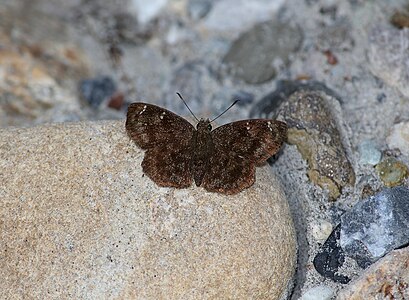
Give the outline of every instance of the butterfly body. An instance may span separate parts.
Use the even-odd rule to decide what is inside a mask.
[[[142,164],[143,171],[156,183],[161,186],[183,188],[189,187],[194,179],[196,186],[202,186],[208,191],[226,194],[235,194],[252,185],[255,180],[255,167],[264,162],[278,151],[286,137],[287,127],[285,123],[266,119],[244,120],[227,124],[212,130],[211,122],[207,119],[201,119],[195,128],[185,119],[167,110],[154,105],[143,103],[132,103],[128,109],[126,124],[126,130],[133,141],[146,152]]]
[[[208,167],[209,159],[208,159],[214,150],[214,148],[211,136],[211,132],[212,128],[209,119],[201,119],[197,125],[194,134],[193,139],[193,149],[196,149],[193,154],[192,165],[191,169],[196,186],[200,186],[205,174]]]

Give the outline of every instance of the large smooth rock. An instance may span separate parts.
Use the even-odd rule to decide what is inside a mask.
[[[279,184],[268,166],[257,169],[257,183],[250,188],[234,196],[227,196],[211,193],[194,186],[188,189],[158,188],[147,176],[143,176],[140,164],[144,154],[126,135],[123,122],[109,122],[60,124],[33,128],[0,130],[0,288],[2,297],[7,298],[160,299],[278,299],[289,284],[295,268],[296,246],[294,229],[286,200]]]

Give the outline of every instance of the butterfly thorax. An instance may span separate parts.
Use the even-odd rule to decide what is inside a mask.
[[[201,185],[203,178],[207,169],[207,165],[211,154],[213,151],[213,144],[211,134],[212,127],[210,123],[209,119],[201,119],[198,123],[192,139],[194,152],[193,155],[192,167],[192,171],[196,185],[199,186]]]

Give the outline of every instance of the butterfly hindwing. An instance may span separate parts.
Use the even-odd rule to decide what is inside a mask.
[[[217,128],[212,133],[212,138],[214,150],[209,160],[208,168],[201,185],[208,190],[228,194],[234,194],[252,185],[255,180],[255,166],[260,164],[276,153],[277,153],[286,137],[287,131],[287,125],[283,122],[265,119],[257,119],[253,120],[246,120],[230,123]]]
[[[190,123],[181,117],[167,110],[154,105],[143,103],[132,103],[128,109],[126,125],[126,129],[131,139],[141,148],[146,150],[142,165],[143,171],[147,175],[156,183],[161,186],[179,187],[181,188],[190,186],[192,182],[192,176],[190,167],[193,153],[192,144],[192,139],[195,129]]]

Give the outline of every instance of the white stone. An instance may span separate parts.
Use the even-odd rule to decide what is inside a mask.
[[[138,18],[138,22],[142,24],[146,24],[157,16],[162,8],[167,4],[168,0],[151,0],[147,1],[143,0],[131,0],[130,3],[130,9],[134,11],[136,14]]]
[[[327,286],[321,285],[320,286],[316,286],[310,289],[306,292],[303,295],[300,299],[301,300],[330,300],[335,294],[333,289]]]
[[[388,148],[392,149],[397,148],[401,151],[401,153],[407,156],[409,156],[409,122],[400,122],[402,123],[395,124],[392,128],[391,132],[387,138],[387,142]]]
[[[322,219],[316,219],[318,220],[314,220],[311,224],[311,232],[314,238],[319,242],[323,242],[328,238],[331,233],[333,229],[333,227],[332,223]]]

